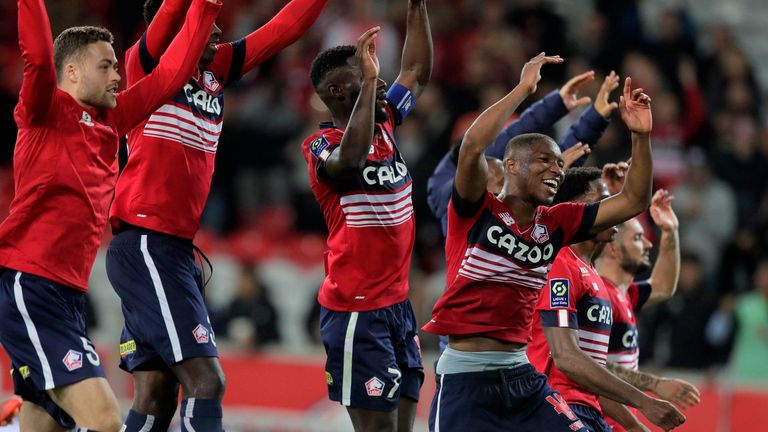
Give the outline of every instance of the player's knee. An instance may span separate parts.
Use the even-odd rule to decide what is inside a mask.
[[[222,399],[226,385],[226,379],[222,370],[220,369],[214,369],[199,375],[190,386],[187,391],[191,397],[206,399]]]

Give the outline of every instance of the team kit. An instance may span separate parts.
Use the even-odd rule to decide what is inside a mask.
[[[427,323],[418,324],[409,297],[409,270],[415,235],[412,176],[397,145],[396,130],[407,119],[432,76],[434,54],[426,0],[397,0],[406,3],[406,34],[399,72],[392,84],[381,79],[376,46],[381,27],[371,27],[350,44],[323,49],[313,61],[308,79],[331,117],[300,145],[312,190],[328,227],[325,276],[319,289],[320,333],[327,356],[325,375],[330,399],[345,407],[355,431],[412,431],[424,373],[418,330],[441,336],[440,355],[434,366],[437,389],[429,411],[429,431],[646,431],[638,413],[667,431],[686,421],[680,410],[699,403],[698,389],[686,382],[639,371],[636,316],[644,306],[668,299],[675,293],[680,265],[678,222],[667,190],[652,191],[651,96],[611,71],[594,98],[582,98],[578,91],[595,77],[593,70],[575,76],[513,118],[518,107],[536,92],[543,68],[555,68],[565,60],[542,52],[523,65],[517,85],[478,116],[437,166],[427,185],[428,206],[441,224],[445,242],[447,283]],[[221,0],[147,0],[143,6],[147,29],[118,62],[111,33],[103,27],[72,27],[53,38],[44,0],[18,0],[19,45],[24,63],[23,82],[13,116],[19,128],[14,153],[15,196],[0,229],[0,342],[11,360],[15,398],[2,403],[0,425],[18,420],[22,431],[165,432],[177,417],[182,431],[224,431],[222,403],[226,382],[203,294],[203,279],[193,242],[209,192],[224,118],[224,89],[301,37],[320,17],[329,0],[291,0],[265,24],[237,41],[224,42],[216,22]],[[120,367],[133,376],[134,398],[127,416],[122,412],[85,327],[85,299],[90,273],[106,226],[113,234],[106,256],[106,273],[120,300],[125,323],[120,338]],[[581,166],[614,115],[631,132],[631,164],[619,160],[599,168]],[[649,243],[636,216],[646,211],[661,233],[658,260],[651,264]],[[559,142],[542,132],[579,106],[583,113]],[[117,146],[126,135],[129,154],[124,169],[118,173]],[[648,280],[635,279],[651,270]]]

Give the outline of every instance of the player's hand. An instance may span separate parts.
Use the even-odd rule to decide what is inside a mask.
[[[538,82],[541,80],[540,69],[545,64],[559,64],[563,62],[563,60],[559,55],[555,56],[546,56],[544,52],[541,53],[529,60],[524,66],[521,72],[520,85],[527,89],[530,94],[534,93],[536,91]]]
[[[649,397],[646,397],[646,401],[639,407],[640,411],[645,415],[648,420],[667,431],[671,430],[685,422],[685,416],[670,403],[662,400]]]
[[[643,88],[631,89],[631,77],[626,77],[624,85],[623,94],[620,98],[619,105],[622,120],[632,133],[643,134],[649,134],[652,129],[651,98],[643,92]]]
[[[656,225],[663,231],[676,231],[680,225],[677,217],[671,206],[674,197],[666,189],[659,189],[653,194],[650,210],[651,217]]]
[[[610,93],[619,86],[619,76],[612,70],[609,75],[606,76],[598,92],[594,105],[595,110],[604,118],[606,119],[610,117],[614,110],[618,108],[618,103],[614,102],[609,102]]]
[[[619,193],[623,187],[627,172],[629,168],[629,162],[622,162],[616,163],[609,163],[604,165],[601,176],[607,187],[610,194],[614,195]]]
[[[577,107],[589,104],[591,102],[591,98],[586,96],[579,98],[579,93],[587,84],[593,80],[595,75],[594,71],[587,71],[572,78],[563,85],[559,92],[564,104],[569,111]]]
[[[14,418],[19,412],[23,401],[20,397],[15,396],[1,403],[0,404],[0,426],[5,426],[11,423]]]
[[[700,402],[700,394],[697,388],[684,380],[663,378],[659,380],[653,392],[660,398],[678,405],[684,409],[688,409],[696,405]]]
[[[570,147],[562,152],[562,156],[564,163],[563,167],[563,171],[567,170],[578,160],[582,157],[589,154],[591,150],[589,146],[580,142]]]
[[[378,78],[380,70],[379,61],[376,54],[376,38],[381,29],[378,25],[368,30],[359,37],[356,48],[356,57],[361,70],[363,79],[374,79]]]

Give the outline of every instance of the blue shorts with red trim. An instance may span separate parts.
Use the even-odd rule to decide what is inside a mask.
[[[602,414],[593,408],[584,405],[576,404],[568,404],[572,410],[583,422],[590,432],[610,432],[614,429],[607,423]]]
[[[337,312],[321,307],[320,331],[327,355],[326,374],[330,399],[353,408],[381,411],[391,411],[397,408],[399,397],[405,397],[418,402],[420,389],[424,378],[422,361],[417,331],[418,327],[410,301],[375,310],[359,312]]]
[[[107,253],[106,263],[107,275],[114,289],[120,298],[125,321],[120,343],[120,367],[126,371],[163,369],[189,358],[218,356],[214,337],[203,295],[202,273],[194,258],[194,247],[192,241],[139,228],[131,228],[117,234],[110,243]]]
[[[7,269],[0,276],[0,341],[11,360],[14,392],[25,400],[41,406],[62,427],[71,428],[75,426],[73,419],[53,402],[47,394],[47,390],[73,384],[88,378],[104,377],[99,357],[87,335],[85,309],[85,293],[42,277]]]
[[[452,432],[479,431],[490,432],[498,431],[535,432],[543,431],[554,432],[589,432],[558,393],[548,385],[546,376],[538,372],[529,364],[511,369],[507,369],[439,375],[439,381],[429,418],[429,431]]]

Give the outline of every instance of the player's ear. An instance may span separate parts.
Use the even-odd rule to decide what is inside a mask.
[[[333,83],[335,84],[329,84],[327,87],[327,92],[329,96],[333,99],[343,100],[344,98],[344,91],[343,86]]]
[[[512,158],[508,158],[503,161],[505,171],[510,174],[515,175],[518,173],[519,167],[519,163],[513,159]]]
[[[63,70],[63,75],[62,80],[65,80],[71,83],[77,83],[80,79],[81,72],[80,67],[76,64],[72,62],[69,62],[64,65]]]

